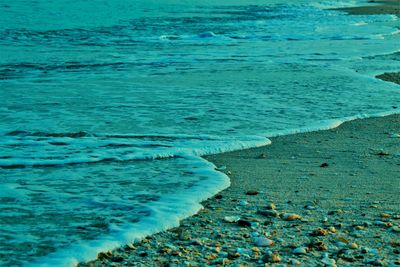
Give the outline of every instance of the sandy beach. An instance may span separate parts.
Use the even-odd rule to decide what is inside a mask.
[[[394,266],[400,264],[399,224],[400,220],[399,206],[400,178],[400,115],[351,121],[331,130],[277,137],[272,139],[272,145],[264,147],[206,157],[218,166],[226,166],[225,172],[230,176],[232,183],[231,187],[203,203],[204,209],[194,216],[183,220],[180,227],[149,237],[138,244],[133,244],[115,251],[100,254],[98,260],[81,266],[101,266],[101,264],[141,266],[205,266],[210,265],[259,266],[272,263],[297,266]]]
[[[231,178],[231,186],[214,197],[203,202],[204,208],[197,214],[182,221],[179,227],[150,236],[138,243],[114,250],[97,254],[99,259],[78,266],[296,266],[400,266],[400,114],[383,117],[349,121],[335,129],[270,138],[273,144],[263,147],[209,156],[205,157]],[[357,7],[343,10],[353,14],[399,14],[399,1],[374,1],[382,4],[375,7]],[[385,73],[376,77],[389,82],[399,83],[400,73]],[[393,110],[400,108],[394,105]]]

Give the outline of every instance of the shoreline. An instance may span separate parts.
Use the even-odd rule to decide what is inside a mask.
[[[274,137],[271,145],[204,157],[218,166],[224,165],[231,180],[231,186],[214,197],[203,202],[204,209],[194,216],[182,220],[180,226],[148,237],[140,242],[110,252],[100,253],[98,259],[79,266],[99,266],[106,264],[145,266],[164,266],[168,264],[179,266],[227,265],[240,266],[261,266],[272,263],[284,263],[290,266],[352,266],[395,266],[400,264],[400,215],[399,206],[400,178],[398,174],[400,163],[400,114],[382,117],[362,119],[346,122],[334,129]]]
[[[398,195],[400,191],[400,178],[396,171],[400,169],[400,114],[381,117],[351,120],[333,129],[271,137],[272,145],[203,157],[217,166],[227,166],[225,171],[231,181],[231,186],[201,204],[205,207],[200,212],[181,221],[180,226],[148,237],[137,243],[99,254],[97,259],[77,266],[192,266],[221,265],[238,266],[270,266],[267,264],[280,264],[294,266],[400,266],[400,216]],[[400,7],[394,4],[397,0],[377,1],[381,5],[338,9],[353,15],[374,14],[391,14],[400,15]],[[389,82],[400,84],[400,72],[379,74],[376,78]]]

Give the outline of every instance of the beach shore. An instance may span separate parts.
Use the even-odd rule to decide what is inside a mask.
[[[272,145],[258,148],[210,156],[206,158],[218,166],[226,166],[225,172],[230,176],[232,185],[213,198],[202,203],[204,207],[198,214],[182,221],[180,227],[148,237],[141,242],[110,252],[100,254],[97,261],[81,265],[98,266],[102,264],[145,266],[205,266],[209,265],[262,266],[266,264],[279,263],[296,266],[394,266],[400,264],[400,200],[398,196],[400,191],[400,114],[385,117],[351,121],[335,129],[272,138]]]
[[[400,114],[383,117],[350,121],[330,130],[290,135],[271,138],[272,144],[264,147],[213,155],[206,157],[230,177],[231,186],[214,197],[203,202],[204,208],[197,214],[181,221],[181,226],[148,237],[140,242],[112,251],[100,253],[98,259],[79,266],[203,266],[214,265],[225,266],[341,266],[400,266],[400,260],[400,149]],[[374,1],[384,4],[373,7],[359,7],[343,10],[353,14],[378,14],[382,13],[399,14],[399,7],[396,1]],[[400,73],[388,73],[376,77],[391,82],[399,83]]]

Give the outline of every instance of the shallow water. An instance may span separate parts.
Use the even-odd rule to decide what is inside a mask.
[[[95,257],[98,251],[113,248],[174,225],[200,208],[199,201],[230,185],[227,177],[215,171],[213,165],[201,159],[201,155],[268,144],[266,136],[333,127],[346,119],[395,112],[400,99],[399,86],[377,80],[373,77],[376,73],[398,69],[398,61],[384,59],[384,55],[398,50],[397,19],[392,16],[351,16],[321,8],[336,6],[341,2],[298,2],[289,5],[286,1],[210,1],[199,4],[174,1],[161,5],[156,1],[98,1],[93,2],[79,1],[37,1],[28,5],[23,0],[0,6],[0,95],[0,225],[0,265],[44,264],[55,265],[68,265]]]

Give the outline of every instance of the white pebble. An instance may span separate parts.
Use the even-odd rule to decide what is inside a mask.
[[[226,216],[225,218],[224,216],[224,221],[232,223],[236,222],[240,220],[240,217],[238,216]]]
[[[274,245],[275,243],[274,241],[264,237],[258,237],[260,238],[255,238],[254,241],[255,245],[261,247],[268,247]]]

